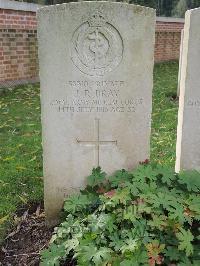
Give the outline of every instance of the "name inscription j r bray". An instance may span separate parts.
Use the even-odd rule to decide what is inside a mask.
[[[72,113],[94,113],[92,112],[103,113],[109,112],[112,113],[121,113],[123,112],[132,113],[136,112],[137,107],[144,103],[144,99],[142,97],[134,98],[125,98],[121,96],[121,92],[125,84],[125,81],[68,81],[67,87],[70,87],[70,90],[65,90],[70,93],[61,99],[53,99],[49,104],[54,107],[57,112]]]

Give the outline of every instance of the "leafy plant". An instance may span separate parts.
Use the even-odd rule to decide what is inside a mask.
[[[67,199],[64,204],[64,216],[63,221],[55,230],[49,248],[41,252],[41,265],[59,265],[60,261],[68,258],[73,258],[77,265],[84,266],[91,266],[95,265],[100,266],[132,266],[147,265],[151,266],[158,265],[175,265],[179,266],[200,265],[199,225],[200,215],[200,199],[199,195],[200,189],[200,173],[193,171],[189,171],[176,174],[169,168],[147,164],[142,164],[136,170],[129,172],[123,170],[117,171],[113,176],[108,176],[99,168],[93,169],[92,173],[88,178],[88,185],[85,190],[81,191],[79,195],[73,195]]]

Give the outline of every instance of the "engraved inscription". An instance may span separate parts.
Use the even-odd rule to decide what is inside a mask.
[[[107,141],[100,140],[100,119],[95,118],[95,136],[95,140],[81,140],[77,139],[77,143],[81,145],[90,146],[94,146],[95,150],[95,166],[97,167],[99,166],[100,156],[100,145],[117,145],[117,140],[105,140]]]
[[[101,12],[96,11],[82,24],[76,29],[73,35],[71,43],[71,57],[73,62],[78,69],[82,72],[88,75],[93,76],[102,76],[107,72],[111,71],[119,65],[122,59],[123,53],[123,42],[121,37],[119,33],[115,27],[108,22]]]
[[[187,106],[192,107],[196,107],[200,108],[200,100],[199,99],[193,100],[194,99],[189,99],[187,102]]]
[[[53,99],[50,103],[51,106],[61,113],[135,113],[140,106],[144,104],[144,97],[126,97],[123,92],[125,85],[125,81],[112,80],[96,81],[91,81],[79,80],[77,81],[70,81],[66,84],[68,93],[66,94],[64,98]]]
[[[56,193],[62,194],[63,196],[63,198],[67,198],[69,195],[73,194],[77,194],[81,189],[81,187],[66,187],[68,188],[64,187],[56,187]]]

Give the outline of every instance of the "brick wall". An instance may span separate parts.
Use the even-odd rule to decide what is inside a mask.
[[[155,61],[158,62],[166,61],[175,60],[179,59],[180,46],[181,38],[181,30],[183,29],[184,25],[184,20],[182,19],[170,18],[157,18],[156,29],[155,51],[154,55],[155,57]]]
[[[18,84],[33,82],[38,81],[38,66],[37,43],[37,33],[36,10],[38,5],[24,3],[6,0],[1,0],[0,5],[0,87],[6,87]],[[184,20],[180,19],[164,18],[157,18],[156,33],[155,56],[155,62],[174,60],[179,58],[179,51],[181,36],[181,30],[184,25]]]
[[[9,9],[4,9],[0,8],[0,87],[6,86],[12,86],[12,84],[20,84],[30,82],[34,82],[38,80],[38,66],[37,43],[37,33],[36,29],[37,25],[36,18],[36,12],[30,11],[15,10]]]

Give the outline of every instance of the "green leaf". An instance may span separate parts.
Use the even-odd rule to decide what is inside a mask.
[[[133,261],[131,258],[131,260],[125,259],[127,260],[123,260],[120,264],[120,266],[138,266],[139,265],[137,260]]]
[[[92,261],[96,264],[94,265],[98,265],[102,266],[103,264],[104,262],[104,264],[109,262],[111,258],[111,256],[112,250],[108,248],[104,247],[100,247],[97,251],[95,255],[93,256]]]
[[[194,237],[190,231],[188,230],[186,231],[185,229],[181,228],[179,233],[176,234],[177,239],[179,240],[179,244],[178,249],[180,250],[184,250],[186,251],[186,255],[189,256],[193,254],[193,247],[191,243],[194,239]]]
[[[64,206],[64,210],[68,212],[73,214],[74,213],[77,211],[82,211],[86,208],[91,204],[91,198],[90,198],[86,195],[79,194],[81,195],[72,195],[68,198],[65,201]]]
[[[98,215],[93,214],[89,216],[88,217],[88,228],[93,232],[98,232],[99,230],[103,231],[101,230],[107,229],[111,234],[114,230],[118,229],[117,228],[114,223],[115,221],[114,215],[113,214],[109,214],[101,213],[102,214]]]
[[[65,242],[64,244],[66,251],[67,256],[69,254],[71,250],[75,250],[76,246],[77,248],[79,244],[79,240],[76,238],[72,239],[70,239]]]
[[[181,262],[176,265],[179,266],[193,266],[193,265],[189,259],[190,258],[185,257],[187,256],[182,256],[181,261]]]
[[[144,166],[142,165],[140,166],[132,173],[134,177],[133,180],[141,181],[145,182],[144,181],[148,180],[152,181],[156,181],[158,176],[158,172],[155,168],[154,170],[151,165]]]
[[[188,200],[186,202],[188,205],[189,210],[192,211],[192,215],[193,215],[195,219],[200,221],[200,197],[199,197],[196,195],[190,195]]]
[[[122,216],[124,220],[131,220],[129,221],[134,222],[138,216],[137,213],[137,211],[135,206],[129,206],[123,211],[123,215]]]
[[[139,194],[138,184],[140,186],[142,185],[137,183],[137,182],[130,183],[132,182],[127,181],[126,180],[123,184],[124,189],[125,187],[129,189],[130,193],[134,196],[138,196]]]
[[[127,172],[126,170],[122,169],[123,170],[116,171],[114,175],[110,176],[108,179],[111,184],[111,187],[115,187],[119,186],[120,187],[124,187],[126,182],[130,181],[132,177],[131,173]]]
[[[98,168],[94,168],[92,171],[92,174],[90,176],[89,175],[87,179],[88,185],[93,187],[102,183],[105,181],[106,173],[101,171],[101,167],[96,167]]]
[[[177,177],[175,173],[174,170],[173,170],[170,168],[162,166],[159,165],[157,171],[158,169],[158,172],[161,177],[161,179],[163,183],[169,185],[169,186],[173,183],[171,182],[177,179]]]
[[[180,172],[180,174],[178,176],[178,181],[180,184],[184,184],[188,187],[187,188],[189,191],[200,192],[200,172],[199,172],[195,170],[191,171],[186,171]]]
[[[110,240],[109,248],[110,247],[112,247],[115,251],[119,251],[124,242],[122,241],[124,240],[120,239],[118,232],[114,232],[113,234],[108,236],[108,237]]]
[[[123,260],[120,264],[120,266],[137,266],[141,265],[142,266],[149,266],[147,253],[146,251],[142,251],[138,249],[134,253],[130,253],[125,260],[124,258]]]
[[[95,262],[93,263],[98,266],[98,265],[101,266],[104,264],[102,263],[108,263],[111,258],[112,249],[103,247],[98,248],[93,244],[91,243],[87,246],[80,246],[80,247],[77,253],[78,259],[79,262],[80,260],[80,263],[84,263],[85,266],[87,262],[87,265],[91,265],[91,262]]]
[[[122,253],[123,254],[128,251],[133,252],[138,248],[138,239],[126,239],[124,242],[123,246],[120,248],[120,250]]]
[[[200,259],[198,260],[194,260],[192,265],[195,266],[199,266],[200,264]]]
[[[167,208],[169,212],[169,218],[173,220],[177,220],[176,219],[182,224],[187,220],[185,214],[184,215],[184,210],[183,205],[180,204],[176,202],[175,201],[172,207],[169,207]]]
[[[168,246],[164,252],[165,256],[168,257],[169,257],[170,261],[179,261],[183,254],[179,252],[177,248],[173,246],[172,248],[172,246]]]
[[[80,264],[80,265],[84,264],[82,265],[90,265],[91,261],[92,261],[93,255],[95,255],[97,251],[97,247],[92,243],[90,243],[86,246],[82,246],[80,245],[77,249],[77,251],[75,257],[77,257]]]
[[[130,192],[128,188],[123,188],[125,189],[120,189],[116,190],[116,193],[112,196],[113,197],[109,200],[117,204],[122,204],[126,205],[127,202],[131,200],[131,197]]]
[[[138,204],[137,212],[140,214],[145,214],[143,213],[150,214],[152,211],[152,207],[147,204],[148,203],[142,202],[144,203]]]
[[[153,213],[152,218],[152,220],[150,220],[147,222],[149,226],[151,226],[153,229],[154,227],[159,229],[161,231],[165,230],[165,229],[167,225],[167,217],[164,215],[154,215]]]
[[[71,214],[69,214],[66,219],[59,227],[55,228],[55,233],[52,238],[51,241],[55,242],[56,241],[59,239],[63,239],[65,242],[70,236],[77,237],[82,237],[83,231],[82,225],[80,224],[79,220],[75,219],[74,218]]]
[[[59,261],[66,256],[66,253],[64,245],[57,245],[53,243],[53,244],[50,245],[48,249],[43,250],[41,253],[41,266],[58,266],[60,265]]]

